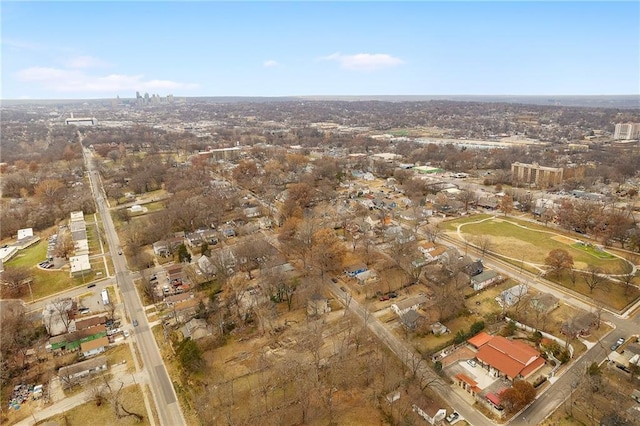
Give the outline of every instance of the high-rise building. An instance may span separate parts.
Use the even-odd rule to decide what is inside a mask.
[[[625,140],[640,139],[640,123],[618,123],[615,127],[614,135],[614,139],[621,140]]]
[[[538,163],[528,164],[516,162],[511,164],[512,180],[514,184],[521,183],[535,184],[536,186],[545,188],[562,183],[564,168],[559,168],[540,166]]]

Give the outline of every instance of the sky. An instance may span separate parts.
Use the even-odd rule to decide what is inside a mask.
[[[553,1],[445,2],[423,1],[397,2],[260,1],[210,2],[123,1],[95,2],[1,2],[1,99],[54,99],[133,98],[136,92],[180,96],[496,95],[624,95],[640,93],[640,2]]]

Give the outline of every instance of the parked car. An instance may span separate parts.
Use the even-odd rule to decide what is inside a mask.
[[[89,288],[97,287],[96,286],[96,284],[90,284],[86,287]]]
[[[622,345],[624,343],[625,339],[626,338],[621,337],[617,340],[617,344],[620,345]]]
[[[124,330],[123,333],[124,337],[126,338],[130,336],[130,332],[128,330]]]
[[[620,346],[620,344],[619,343],[615,343],[610,347],[611,351],[616,351]]]
[[[335,278],[331,278],[331,280],[333,283],[337,283],[338,282],[337,278],[333,277]]]
[[[446,417],[447,422],[451,423],[458,419],[459,415],[456,411],[455,411],[450,414],[450,415]]]
[[[345,287],[343,286],[339,288],[341,289],[339,290],[343,290],[341,291],[346,292],[347,291]]]
[[[134,319],[133,322],[133,326],[136,327],[137,327],[139,323],[138,323],[137,319]]]
[[[391,293],[389,293],[388,296],[393,299],[393,298],[397,298],[398,297],[397,293],[393,292]]]
[[[467,362],[471,367],[475,367],[476,365],[476,361],[472,359],[468,359],[470,360],[467,360]]]
[[[385,301],[389,300],[389,296],[388,295],[384,295],[380,297],[379,300],[381,301]]]

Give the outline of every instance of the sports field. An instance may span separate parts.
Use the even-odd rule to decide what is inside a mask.
[[[492,217],[480,216],[474,221],[467,218],[460,222],[455,220],[447,223],[447,229],[459,229],[461,236],[473,244],[481,238],[488,238],[491,252],[514,260],[526,262],[544,266],[545,260],[551,250],[556,249],[565,249],[574,258],[574,268],[586,270],[590,265],[600,267],[605,273],[614,274],[621,274],[629,272],[629,266],[627,262],[606,252],[580,245],[577,240],[545,227],[533,223],[510,218]],[[452,235],[457,235],[456,231],[449,231]]]

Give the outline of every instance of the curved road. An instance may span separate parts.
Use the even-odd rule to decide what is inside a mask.
[[[186,423],[173,386],[162,359],[144,311],[142,302],[135,288],[132,278],[128,269],[124,255],[119,254],[121,246],[110,214],[104,191],[94,164],[92,152],[84,147],[83,152],[92,190],[96,203],[97,209],[103,223],[106,238],[111,249],[116,281],[122,294],[125,310],[132,321],[137,320],[139,324],[132,335],[136,342],[144,363],[144,368],[148,374],[150,387],[155,403],[161,426],[168,426],[185,425]]]

